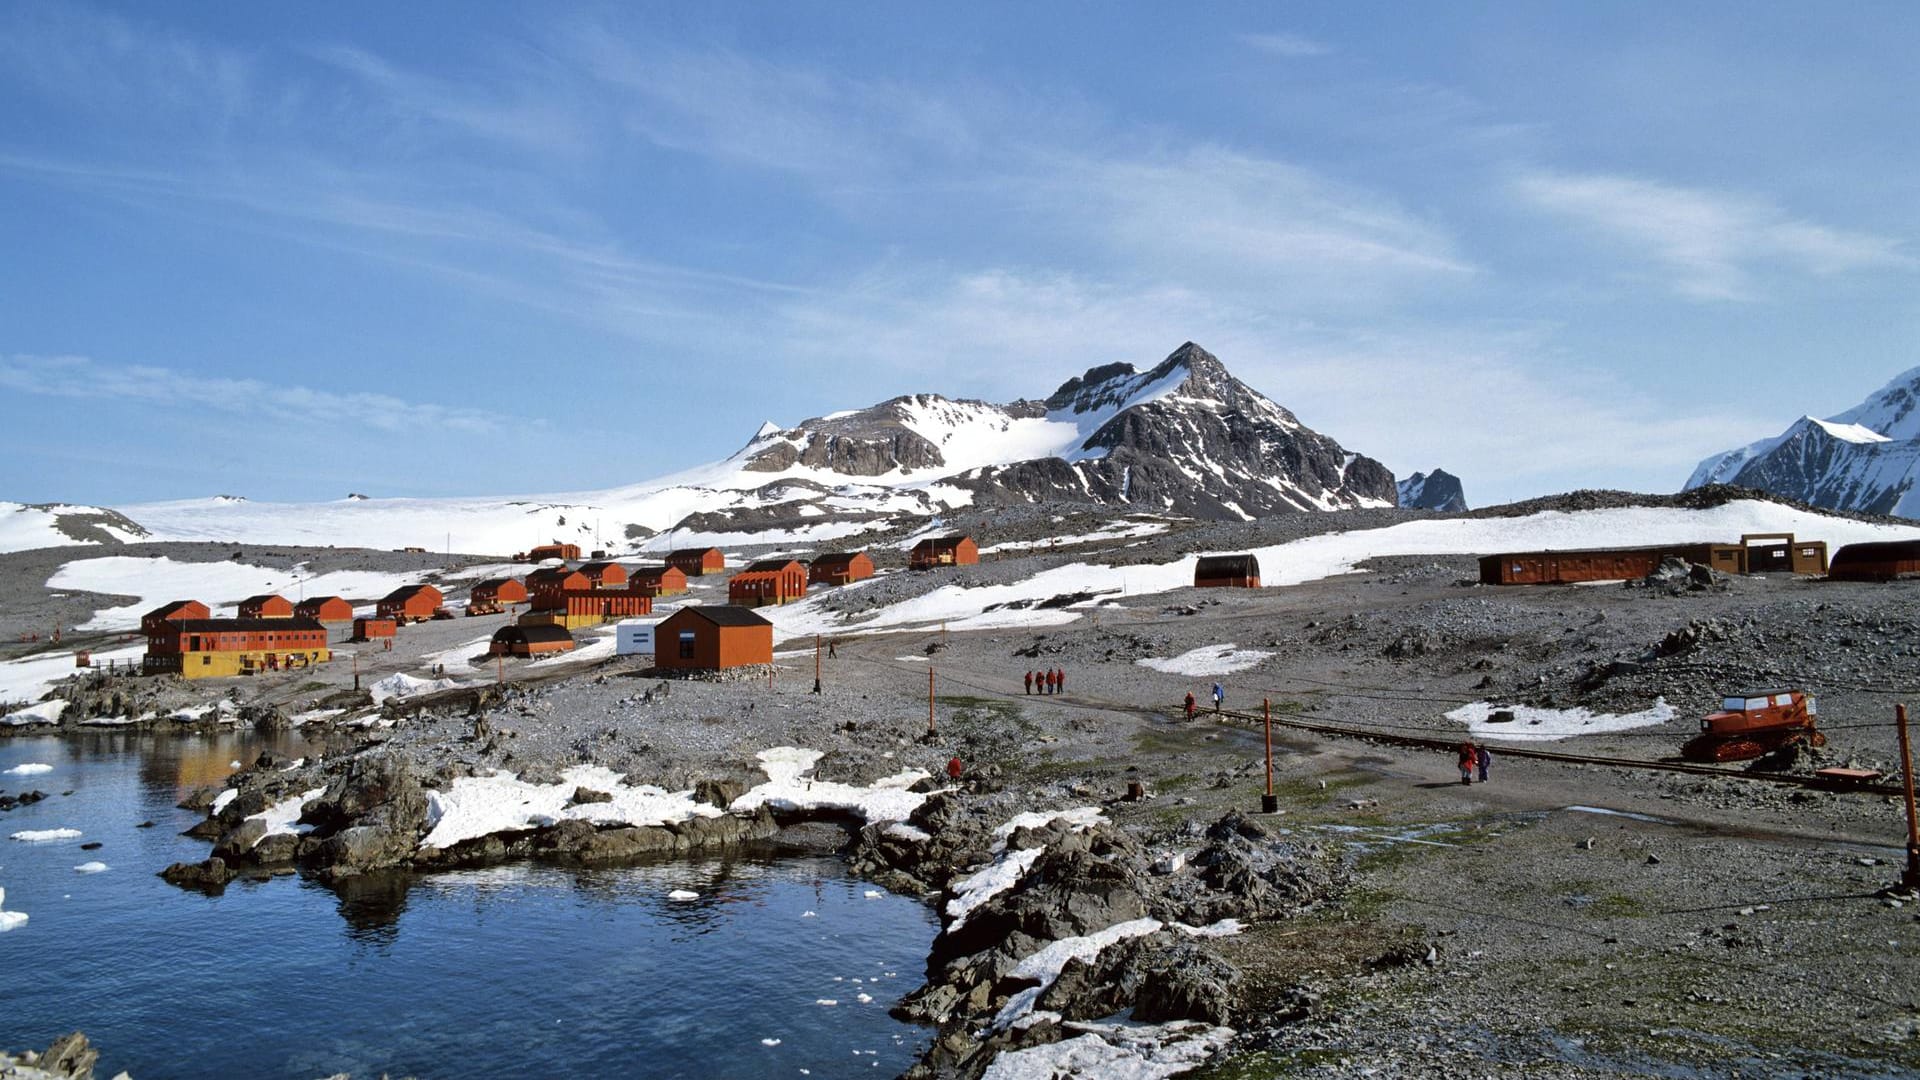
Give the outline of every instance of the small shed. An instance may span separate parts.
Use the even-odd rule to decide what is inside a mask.
[[[397,624],[395,619],[378,617],[370,618],[363,617],[354,619],[352,640],[364,642],[379,639],[390,639],[396,636]]]
[[[655,652],[655,632],[660,620],[629,620],[617,624],[615,630],[616,656],[642,655],[651,659]]]
[[[650,597],[660,597],[685,594],[688,590],[687,574],[679,568],[671,566],[635,568],[630,574],[628,588]]]
[[[655,662],[657,669],[682,671],[719,670],[772,663],[773,624],[750,608],[730,606],[688,606],[662,621],[655,629]]]
[[[952,535],[944,537],[931,537],[921,540],[910,552],[910,565],[912,569],[922,570],[945,566],[974,565],[979,563],[979,553],[977,545],[970,536]]]
[[[400,587],[378,602],[376,614],[381,617],[390,618],[402,623],[430,620],[443,603],[443,594],[432,585],[419,584]]]
[[[1831,580],[1888,581],[1907,575],[1920,575],[1920,540],[1849,543],[1834,553],[1827,575]]]
[[[1248,553],[1199,557],[1195,565],[1194,587],[1228,587],[1261,588],[1259,563],[1256,556]]]
[[[506,605],[528,602],[529,593],[526,585],[517,579],[508,577],[483,580],[475,584],[470,591],[467,609],[468,616],[496,614],[503,612]]]
[[[666,565],[679,569],[690,578],[725,571],[725,555],[717,548],[710,547],[674,550],[665,557]]]
[[[290,601],[276,594],[261,594],[243,599],[238,606],[237,617],[244,619],[270,619],[295,617],[295,605]]]
[[[150,637],[165,631],[168,623],[190,620],[203,620],[212,617],[209,608],[197,600],[188,599],[170,602],[143,615],[141,622],[142,633]]]
[[[496,631],[491,640],[489,655],[502,656],[529,657],[571,651],[576,646],[573,637],[565,627],[549,624],[505,626]]]
[[[324,624],[336,624],[352,622],[354,616],[352,604],[337,595],[305,599],[294,606],[294,613],[296,617],[309,618]]]
[[[865,551],[851,553],[828,553],[817,556],[810,564],[808,570],[808,584],[843,585],[873,576],[876,568],[871,558]]]

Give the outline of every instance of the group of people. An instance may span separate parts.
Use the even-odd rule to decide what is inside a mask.
[[[1487,783],[1492,753],[1483,745],[1477,745],[1471,742],[1461,742],[1458,751],[1458,766],[1462,784],[1471,785],[1474,781],[1474,775],[1477,769],[1479,783]]]
[[[1063,669],[1056,668],[1051,670],[1031,671],[1027,672],[1024,681],[1026,694],[1038,693],[1042,695],[1058,694],[1064,689],[1065,675]]]
[[[1211,694],[1214,714],[1220,713],[1224,703],[1224,689],[1218,682],[1212,685]],[[1190,690],[1184,697],[1184,714],[1186,719],[1191,720],[1195,718],[1197,702],[1194,694]]]

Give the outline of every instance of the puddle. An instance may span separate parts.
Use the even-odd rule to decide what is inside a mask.
[[[1620,817],[1643,822],[1670,826],[1677,824],[1667,819],[1645,814],[1584,805],[1571,805],[1560,808],[1566,812],[1571,812]]]

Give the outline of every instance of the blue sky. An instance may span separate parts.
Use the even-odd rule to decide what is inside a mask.
[[[229,492],[263,499],[578,490],[644,479],[727,455],[757,429],[916,391],[1001,400],[1042,396],[1089,366],[1123,359],[1146,367],[1191,338],[1304,421],[1403,474],[1440,465],[1462,476],[1476,505],[1593,485],[1673,491],[1701,456],[1849,406],[1919,360],[1920,196],[1913,5],[1419,5],[374,5],[0,5],[0,258],[0,498],[118,503]]]

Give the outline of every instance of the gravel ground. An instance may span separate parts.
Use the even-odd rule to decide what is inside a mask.
[[[1113,800],[1138,780],[1152,797],[1109,805],[1116,820],[1151,840],[1259,803],[1262,768],[1258,733],[1232,724],[1171,719],[1185,691],[1202,697],[1215,678],[1164,674],[1136,663],[1224,642],[1273,655],[1221,680],[1231,705],[1394,732],[1458,738],[1444,712],[1471,701],[1637,711],[1663,696],[1678,712],[1666,726],[1563,740],[1554,749],[1635,759],[1672,755],[1724,692],[1785,683],[1816,691],[1831,742],[1815,763],[1893,767],[1892,704],[1920,687],[1914,582],[1874,586],[1775,578],[1722,579],[1707,586],[1492,588],[1475,585],[1473,559],[1383,559],[1367,573],[1279,590],[1191,590],[1125,599],[1060,629],[942,634],[938,629],[841,638],[816,696],[809,651],[779,657],[773,679],[661,684],[626,659],[582,666],[519,687],[483,711],[500,737],[491,755],[469,740],[469,701],[410,711],[381,736],[424,755],[535,773],[590,760],[676,787],[714,776],[752,777],[754,751],[785,743],[825,750],[822,778],[860,780],[962,757],[980,796],[1040,807]],[[1896,800],[1751,782],[1532,762],[1496,756],[1492,784],[1460,787],[1448,755],[1278,729],[1276,779],[1284,824],[1342,846],[1359,882],[1339,908],[1300,923],[1266,924],[1222,946],[1250,977],[1244,1038],[1210,1076],[1902,1076],[1920,1073],[1920,907],[1877,894],[1898,877],[1903,822]],[[1376,521],[1377,511],[1197,527],[1101,546],[1102,561],[1260,543]],[[1052,550],[951,572],[905,575],[843,594],[849,607],[955,582],[1007,581],[1090,552]],[[362,655],[363,682],[494,630],[498,616],[412,626],[393,653]],[[295,711],[352,684],[347,664],[243,682],[239,691]],[[1086,532],[1102,522],[1053,509],[996,513],[995,540]],[[1063,667],[1069,689],[1055,699],[1023,695],[1019,676],[1034,667]],[[937,736],[927,739],[927,669],[935,671]],[[32,592],[8,562],[9,590]]]

